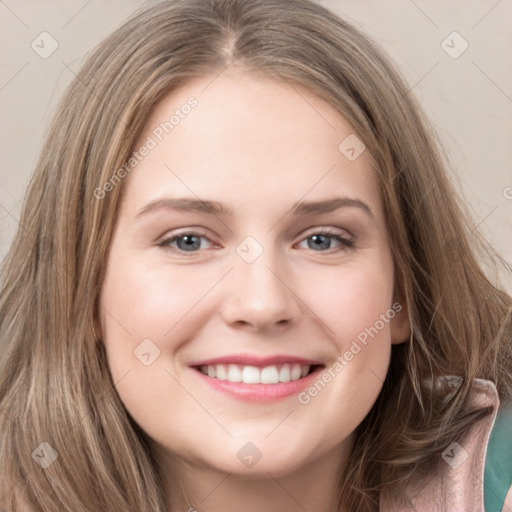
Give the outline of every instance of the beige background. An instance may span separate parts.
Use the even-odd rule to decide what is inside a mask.
[[[512,266],[512,2],[508,0],[437,0],[433,1],[409,0],[372,1],[320,0],[326,5],[353,22],[376,39],[395,61],[410,84],[412,94],[417,96],[437,128],[448,150],[455,172],[453,177],[473,212],[475,225],[484,232],[508,265]],[[44,0],[0,0],[0,29],[3,40],[0,50],[1,167],[0,174],[0,260],[4,257],[17,229],[21,203],[48,125],[57,101],[90,50],[138,7],[143,2],[134,0]],[[46,59],[41,58],[30,45],[43,32],[48,32],[58,43],[58,49]],[[512,291],[512,271],[501,265],[501,276],[508,290]],[[470,45],[459,57],[453,58],[466,45]],[[462,37],[450,36],[456,30]]]

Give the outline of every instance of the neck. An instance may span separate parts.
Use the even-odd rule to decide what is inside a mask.
[[[163,455],[164,467],[163,472],[169,512],[209,512],[221,510],[225,512],[262,512],[296,512],[300,510],[330,512],[343,512],[347,510],[339,496],[340,477],[347,460],[351,443],[345,442],[327,453],[286,474],[278,476],[269,471],[262,471],[250,477],[220,471],[214,468],[183,461],[169,454]]]

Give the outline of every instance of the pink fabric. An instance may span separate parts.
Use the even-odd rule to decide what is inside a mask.
[[[458,445],[447,446],[436,474],[419,474],[415,475],[406,489],[407,498],[400,500],[389,492],[381,497],[380,512],[484,512],[483,487],[485,459],[489,437],[496,417],[499,404],[499,397],[493,382],[477,379],[471,397],[471,405],[481,407],[493,406],[493,412],[473,425],[464,441]]]

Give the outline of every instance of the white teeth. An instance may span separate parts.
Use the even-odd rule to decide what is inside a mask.
[[[270,366],[263,368],[261,371],[261,383],[264,384],[275,384],[279,382],[279,373],[276,366]]]
[[[216,369],[216,378],[218,378],[220,380],[227,380],[227,373],[226,366],[222,364],[217,364],[219,365],[215,365]]]
[[[245,366],[233,364],[226,365],[222,364],[210,365],[202,365],[199,369],[204,374],[217,379],[236,383],[241,382],[248,384],[276,384],[280,382],[285,382],[294,381],[304,377],[309,373],[311,366],[296,363],[292,364],[287,363],[282,365],[272,365],[261,368],[249,365]]]
[[[291,379],[290,371],[290,367],[288,364],[284,364],[281,368],[279,374],[279,378],[280,382],[289,382]]]
[[[254,383],[258,384],[261,382],[260,377],[260,371],[257,367],[251,366],[246,366],[243,368],[242,375],[242,379],[244,383]]]
[[[292,381],[297,380],[301,378],[302,368],[301,370],[301,365],[295,364],[293,365],[292,365],[290,373],[290,378]]]
[[[228,364],[227,377],[227,381],[232,382],[242,382],[242,372],[239,366],[238,365],[230,364],[229,366]]]

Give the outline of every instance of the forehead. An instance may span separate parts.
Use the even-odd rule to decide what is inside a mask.
[[[311,201],[338,192],[350,196],[361,195],[378,207],[379,197],[371,158],[347,120],[331,105],[307,90],[291,84],[227,70],[220,75],[198,78],[169,93],[153,110],[136,145],[138,149],[151,142],[151,149],[130,174],[127,181],[126,203],[132,210],[146,200],[152,200],[163,194],[220,198],[239,206],[244,203],[260,204],[263,196],[270,201],[297,201],[306,194]]]

